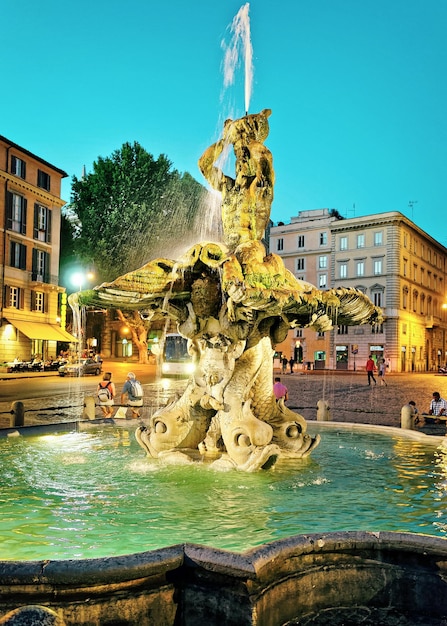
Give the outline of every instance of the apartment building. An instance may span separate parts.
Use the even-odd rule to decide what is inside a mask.
[[[77,340],[64,330],[64,288],[58,286],[59,264],[61,207],[65,204],[61,197],[61,182],[68,174],[38,156],[0,135],[0,359],[0,363],[12,361],[16,358],[27,360],[37,354],[43,359],[56,356],[59,346]]]
[[[438,366],[447,362],[447,295],[445,289],[447,249],[399,212],[389,212],[363,217],[344,219],[335,211],[319,209],[312,211],[302,211],[287,224],[280,223],[270,229],[270,250],[282,257],[287,268],[298,278],[308,281],[323,290],[342,286],[356,288],[369,296],[374,303],[384,310],[384,323],[379,326],[335,326],[331,332],[319,333],[311,329],[295,329],[290,331],[286,340],[277,346],[277,351],[294,358],[298,362],[319,369],[363,369],[368,355],[373,354],[375,359],[385,358],[392,372],[435,371]]]

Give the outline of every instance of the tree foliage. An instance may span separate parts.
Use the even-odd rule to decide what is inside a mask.
[[[208,193],[189,173],[180,174],[164,154],[156,159],[136,142],[126,143],[107,158],[100,157],[93,163],[93,171],[79,179],[73,176],[71,202],[65,211],[64,226],[62,243],[70,252],[69,259],[74,258],[85,266],[94,270],[98,283],[114,280],[118,276],[141,266],[148,261],[159,256],[175,257],[175,247],[180,239],[185,246],[188,242],[187,233],[191,233],[200,210],[204,207]],[[147,362],[147,325],[136,312],[117,311],[118,318],[130,328],[133,342],[138,347],[140,364]]]
[[[94,266],[99,278],[108,281],[150,260],[160,247],[159,242],[166,238],[167,233],[173,233],[183,224],[187,229],[191,227],[206,190],[188,174],[180,174],[164,154],[155,159],[139,143],[126,143],[107,158],[99,157],[93,165],[93,171],[80,179],[73,177],[70,209],[79,226],[74,238],[74,248],[78,257],[90,266]]]

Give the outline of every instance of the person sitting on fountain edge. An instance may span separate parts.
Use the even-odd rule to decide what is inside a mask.
[[[283,384],[281,382],[279,377],[275,377],[275,382],[273,386],[273,391],[277,401],[281,399],[285,400],[284,401],[284,402],[288,400],[288,391],[287,387]]]
[[[447,402],[445,399],[441,398],[439,392],[435,391],[432,395],[432,401],[431,399],[428,415],[432,416],[431,418],[425,417],[426,423],[438,423],[442,420],[447,420]]]
[[[110,418],[113,416],[113,412],[114,398],[116,394],[115,386],[113,382],[111,382],[112,374],[111,372],[105,372],[103,376],[103,380],[98,385],[97,389],[97,393],[99,404],[105,418]]]
[[[143,391],[140,382],[136,380],[136,376],[133,372],[129,372],[128,374],[121,393],[121,405],[124,405],[127,396],[127,406],[131,408],[133,418],[140,418],[140,411],[137,407],[143,406]]]

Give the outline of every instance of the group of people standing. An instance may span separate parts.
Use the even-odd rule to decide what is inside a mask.
[[[131,409],[132,418],[140,418],[140,411],[139,407],[143,407],[143,391],[140,383],[133,372],[129,372],[127,376],[121,392],[120,401],[120,405],[128,407]],[[103,379],[98,385],[97,394],[99,405],[105,418],[109,418],[113,417],[115,399],[116,395],[116,389],[115,385],[112,381],[112,372],[104,372]]]
[[[368,385],[371,385],[372,381],[376,386],[377,382],[374,376],[374,372],[378,369],[378,374],[381,386],[387,386],[386,377],[386,371],[388,366],[384,358],[380,359],[378,367],[377,368],[375,361],[370,354],[365,367],[367,374]]]
[[[289,359],[285,356],[281,358],[282,372],[284,375],[286,372],[288,366],[290,369],[290,373],[292,374],[294,369],[295,361],[292,357]]]

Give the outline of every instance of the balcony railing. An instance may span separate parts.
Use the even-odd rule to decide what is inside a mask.
[[[33,272],[29,272],[29,279],[31,282],[47,284],[58,285],[58,281],[59,277],[56,275],[52,275],[48,273],[44,273],[42,274],[35,271],[31,271]]]

